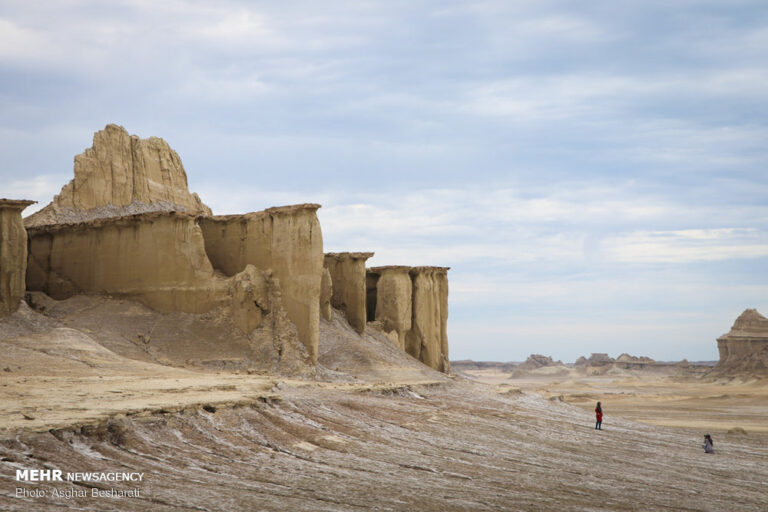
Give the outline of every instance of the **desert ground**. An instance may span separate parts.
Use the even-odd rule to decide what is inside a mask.
[[[464,373],[472,379],[501,389],[514,388],[537,394],[548,399],[562,401],[592,412],[600,400],[608,423],[610,417],[619,417],[653,425],[694,429],[710,432],[744,431],[748,433],[768,433],[768,379],[731,377],[727,378],[711,378],[686,375],[661,375],[651,372],[624,372],[620,374],[587,376],[574,372],[570,375],[531,376],[512,378],[509,373],[493,370],[472,370]]]
[[[242,371],[228,350],[222,361],[197,361],[194,338],[186,352],[136,341],[136,333],[155,318],[141,306],[114,300],[78,297],[49,305],[43,314],[25,305],[0,326],[0,509],[14,511],[47,510],[170,510],[227,511],[235,510],[314,511],[581,510],[600,511],[641,510],[762,511],[768,502],[768,435],[765,422],[768,404],[765,382],[634,375],[511,379],[509,373],[486,371],[447,375],[429,369],[400,351],[388,338],[373,331],[358,336],[338,314],[321,324],[320,363],[315,374],[298,377]],[[142,472],[142,482],[16,482],[18,469],[60,469],[65,472]],[[93,489],[138,490],[135,497],[92,497]],[[594,431],[594,400],[602,400],[606,414],[603,431]],[[704,432],[713,434],[717,454],[708,455],[700,448]],[[181,316],[176,331],[186,333]],[[97,319],[111,318],[106,327]],[[123,311],[122,319],[108,312]]]

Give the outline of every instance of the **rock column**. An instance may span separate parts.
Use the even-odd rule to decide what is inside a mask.
[[[22,221],[21,212],[36,201],[0,199],[0,318],[10,315],[18,309],[19,304],[25,293],[26,287],[27,245],[27,235]]]
[[[366,260],[373,256],[374,252],[346,252],[342,253],[326,253],[324,259],[324,266],[330,273],[332,284],[331,306],[344,312],[349,323],[358,333],[364,333],[366,322],[366,271],[365,264]]]

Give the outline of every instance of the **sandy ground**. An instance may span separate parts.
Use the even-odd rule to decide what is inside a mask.
[[[576,373],[566,376],[511,378],[509,373],[492,370],[472,370],[465,373],[476,380],[493,386],[510,387],[537,393],[548,399],[561,400],[592,412],[597,401],[601,401],[605,416],[604,421],[609,423],[611,417],[620,417],[655,425],[697,429],[714,432],[741,429],[747,432],[768,432],[768,379],[727,379],[709,380],[704,378],[660,375],[639,372],[629,376],[584,376]]]
[[[82,325],[83,314],[58,317],[54,323],[27,310],[14,321],[0,325],[0,510],[19,511],[41,510],[358,511],[642,510],[764,511],[768,500],[768,434],[765,430],[765,387],[760,383],[678,381],[669,377],[617,377],[510,379],[508,374],[476,373],[471,377],[440,375],[401,353],[384,336],[358,336],[337,316],[321,328],[321,368],[312,379],[174,367],[131,356],[129,341],[104,338],[115,329],[97,333],[93,315]],[[143,472],[141,482],[97,482],[78,477],[63,482],[18,482],[17,469],[58,469],[64,472]],[[593,430],[593,401],[602,399],[606,412],[603,432]],[[714,435],[716,455],[705,455],[700,444],[705,428]],[[113,491],[134,491],[131,496],[97,495]]]

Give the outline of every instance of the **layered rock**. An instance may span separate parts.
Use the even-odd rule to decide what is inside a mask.
[[[412,326],[406,337],[406,351],[427,365],[439,371],[447,372],[451,369],[448,357],[447,323],[448,313],[448,291],[447,268],[441,267],[415,267],[410,270],[413,285],[412,312]]]
[[[109,296],[134,300],[162,313],[192,313],[227,317],[233,327],[253,343],[252,350],[270,360],[275,368],[311,362],[309,354],[299,341],[296,330],[283,309],[280,285],[270,272],[248,265],[230,277],[218,276],[205,253],[202,233],[195,216],[177,212],[155,212],[135,216],[104,219],[81,223],[52,225],[29,228],[29,263],[27,271],[27,284],[30,291],[41,291],[55,299],[61,300],[80,294]],[[211,355],[215,355],[216,347],[211,346]]]
[[[379,322],[385,332],[396,332],[400,348],[406,351],[406,336],[412,325],[412,283],[409,271],[411,267],[403,266],[386,266],[369,268],[366,280],[368,319]]]
[[[274,208],[248,214],[206,217],[199,219],[205,244],[205,250],[214,268],[229,276],[241,271],[250,263],[260,269],[269,269],[279,281],[282,292],[283,304],[291,321],[296,325],[299,337],[306,347],[314,363],[316,363],[318,350],[320,306],[323,265],[322,235],[316,211],[321,205],[313,204],[302,204],[293,206]]]
[[[320,314],[325,321],[330,321],[332,317],[332,310],[331,301],[333,290],[333,284],[330,272],[327,268],[324,268],[321,279],[320,311]]]
[[[386,266],[369,268],[366,281],[368,319],[378,322],[383,330],[396,333],[400,347],[414,357],[434,369],[445,372],[451,371],[448,356],[447,322],[448,314],[448,287],[446,267],[424,267]]]
[[[168,212],[157,213],[98,220],[84,223],[51,225],[29,228],[30,248],[27,285],[31,291],[42,291],[56,299],[64,299],[80,293],[109,294],[138,299],[153,309],[163,312],[176,311],[198,313],[210,310],[224,288],[224,280],[214,280],[214,271],[205,253],[202,233],[193,216],[187,214]]]
[[[346,252],[342,253],[326,253],[324,257],[324,265],[330,274],[332,285],[331,305],[344,313],[350,325],[359,333],[364,333],[367,318],[366,307],[366,269],[365,264],[366,260],[373,256],[374,252]]]
[[[110,124],[104,130],[94,133],[93,146],[74,158],[74,179],[67,183],[49,205],[25,220],[25,224],[29,227],[51,224],[80,222],[108,217],[117,217],[140,213],[177,210],[193,214],[211,215],[211,211],[196,194],[189,192],[186,173],[178,155],[163,139],[155,137],[144,139],[129,134],[123,127]]]
[[[21,212],[36,201],[0,199],[0,319],[16,311],[22,298],[24,297],[26,286],[25,282],[27,262],[27,235],[22,221]]]
[[[720,359],[714,370],[721,372],[739,373],[744,372],[754,372],[763,373],[768,372],[768,320],[755,309],[746,309],[735,321],[730,331],[717,339]]]

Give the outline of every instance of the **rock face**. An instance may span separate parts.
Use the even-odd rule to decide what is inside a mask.
[[[366,260],[373,256],[374,252],[346,252],[342,253],[326,253],[324,259],[324,266],[330,274],[332,285],[331,305],[345,313],[348,322],[359,334],[364,332],[367,319],[366,306],[366,271],[365,264]]]
[[[409,272],[411,267],[403,266],[388,266],[369,268],[366,280],[368,313],[369,320],[380,322],[381,326],[385,332],[396,332],[398,337],[400,349],[406,350],[406,336],[412,325],[412,284]]]
[[[715,368],[716,372],[737,373],[768,373],[768,320],[755,309],[746,309],[735,321],[730,331],[717,339],[720,358]]]
[[[291,321],[296,325],[300,339],[307,349],[314,363],[316,363],[318,350],[320,305],[323,267],[322,235],[316,211],[321,205],[313,204],[303,204],[285,207],[272,208],[259,212],[237,215],[206,217],[199,219],[207,255],[214,268],[229,276],[241,271],[249,264],[265,270],[270,269],[279,281],[283,304]]]
[[[413,286],[413,303],[412,326],[406,337],[406,351],[429,366],[439,371],[447,372],[451,369],[448,357],[447,322],[448,314],[448,292],[447,269],[440,267],[416,267],[410,270]]]
[[[250,264],[228,279],[216,274],[205,252],[202,233],[195,216],[177,212],[156,212],[140,215],[97,220],[83,223],[52,225],[29,228],[29,265],[27,269],[27,284],[30,291],[41,291],[59,301],[79,294],[103,295],[134,300],[162,313],[190,313],[229,318],[233,326],[249,339],[255,352],[272,361],[275,369],[297,364],[311,364],[309,354],[299,340],[297,332],[283,308],[280,286],[269,270],[263,271]]]
[[[333,291],[333,285],[331,275],[327,268],[324,268],[322,275],[321,282],[320,309],[320,314],[325,321],[330,321],[332,317],[332,312],[331,299]]]
[[[377,321],[384,331],[396,333],[400,347],[414,357],[434,369],[445,372],[450,372],[450,362],[448,358],[447,324],[448,312],[448,287],[446,267],[424,267],[387,266],[370,268],[366,279],[367,297],[367,314],[369,321]]]
[[[202,233],[193,216],[179,213],[157,212],[150,214],[100,220],[84,223],[43,226],[29,229],[30,248],[27,284],[31,291],[42,291],[55,299],[64,299],[80,293],[110,294],[138,299],[153,309],[163,312],[177,311],[193,313],[209,311],[225,287],[224,280],[214,281],[214,271],[205,253]]]
[[[130,134],[122,127],[110,123],[105,129],[94,133],[93,146],[74,158],[74,179],[67,184],[48,206],[26,219],[25,223],[28,227],[66,222],[79,222],[104,217],[112,217],[154,211],[178,210],[193,214],[211,215],[211,211],[197,195],[188,191],[187,177],[178,154],[162,139],[153,136],[146,140]]]
[[[27,235],[22,221],[21,212],[35,201],[0,199],[0,319],[18,310],[19,303],[24,296],[26,288],[25,280],[27,263]]]

